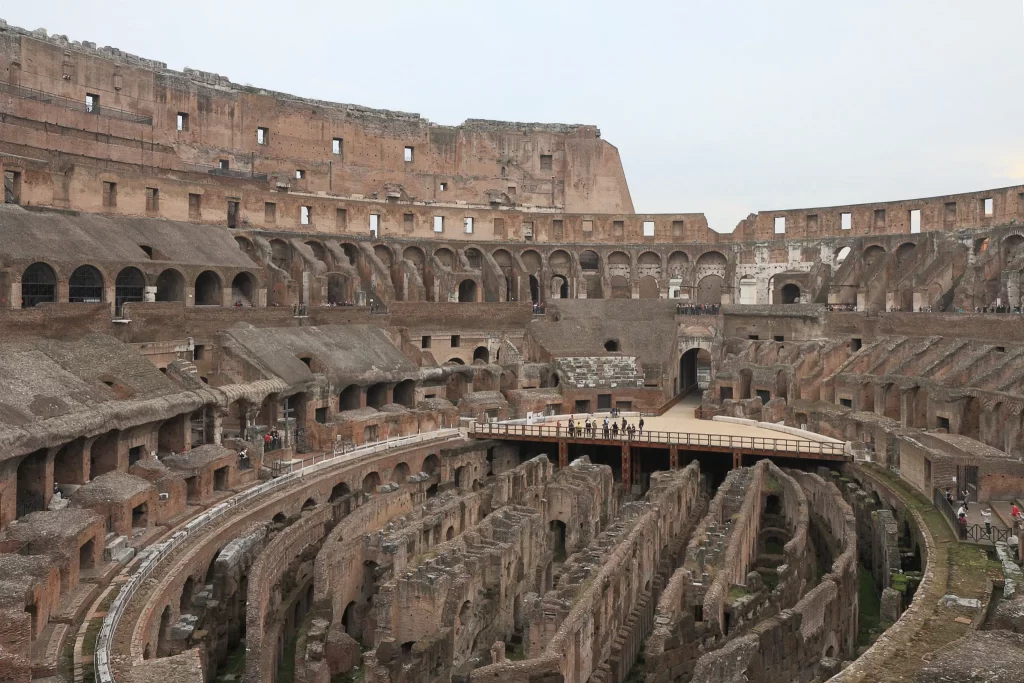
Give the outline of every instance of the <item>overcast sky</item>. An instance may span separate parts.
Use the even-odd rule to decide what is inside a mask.
[[[2,0],[0,16],[11,24],[111,46],[169,64],[216,72],[238,82],[315,98],[416,112],[436,123],[457,124],[467,118],[595,124],[620,152],[637,212],[705,212],[713,229],[729,231],[750,212],[930,196],[1024,183],[1024,11],[1021,0],[678,0],[653,1],[465,0],[306,0],[302,2],[243,0],[49,0],[35,4]]]

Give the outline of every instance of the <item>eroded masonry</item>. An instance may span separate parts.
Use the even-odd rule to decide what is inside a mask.
[[[232,83],[228,78],[1,24],[0,34],[0,157],[5,189],[0,214],[0,681],[404,683],[728,683],[1018,681],[1024,662],[1024,614],[1018,510],[1024,497],[1024,186],[905,201],[752,213],[730,235],[711,231],[702,213],[635,214],[617,150],[593,126],[468,120],[457,127],[437,126],[415,114],[314,100]]]

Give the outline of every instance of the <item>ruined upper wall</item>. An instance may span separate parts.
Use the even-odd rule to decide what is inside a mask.
[[[289,186],[302,169],[302,189],[318,192],[408,197],[484,204],[503,193],[517,203],[575,211],[632,212],[632,204],[617,150],[603,140],[595,125],[511,123],[471,119],[459,127],[437,126],[416,114],[310,99],[236,83],[218,74],[190,69],[172,71],[164,64],[86,42],[70,42],[66,36],[48,36],[43,28],[32,32],[0,24],[0,81],[6,81],[4,110],[10,117],[0,129],[0,143],[23,144],[24,130],[41,121],[60,124],[71,131],[104,133],[100,140],[77,134],[52,138],[40,148],[49,150],[55,139],[60,151],[100,159],[112,158],[105,150],[111,146],[146,147],[151,167],[178,168],[180,163],[216,167],[226,160],[228,168],[265,174]],[[257,141],[257,129],[266,129],[266,141]],[[86,111],[86,96],[93,96],[93,111]],[[187,117],[179,127],[179,113]]]

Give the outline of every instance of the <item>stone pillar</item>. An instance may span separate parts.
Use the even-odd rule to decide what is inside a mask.
[[[558,462],[559,468],[564,468],[568,466],[568,442],[564,439],[558,439]]]
[[[732,453],[732,469],[738,469],[742,467],[742,453],[738,451]]]
[[[670,449],[670,470],[679,470],[679,450],[677,445],[671,445],[669,451]]]

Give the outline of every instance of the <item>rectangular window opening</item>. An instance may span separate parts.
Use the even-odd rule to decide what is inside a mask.
[[[176,126],[178,131],[189,131],[189,116],[187,113],[179,112],[176,118]]]
[[[774,234],[784,234],[786,231],[786,217],[782,216],[774,217]]]
[[[236,228],[239,209],[239,200],[228,200],[227,205],[227,224],[229,228]]]
[[[957,211],[957,202],[948,202],[944,204],[944,223],[947,225],[951,225],[955,223]]]
[[[270,224],[276,223],[276,203],[272,202],[265,202],[265,223]]]
[[[776,335],[772,337],[775,342],[784,342],[785,338],[784,335]]]
[[[542,154],[540,157],[540,170],[549,170],[549,171],[553,169],[553,159],[552,155],[546,154]]]
[[[839,402],[841,406],[848,408],[852,408],[853,406],[852,399],[846,398],[840,398]]]
[[[643,237],[655,237],[655,221],[643,221]]]
[[[748,335],[748,339],[751,340],[755,340],[755,341],[759,340],[759,335]]]
[[[219,168],[223,170],[227,170],[231,167],[230,166],[229,160],[223,159],[219,161]]]
[[[523,222],[523,234],[524,240],[529,241],[533,241],[533,222]]]
[[[411,233],[414,229],[414,225],[415,215],[411,213],[407,213],[403,215],[403,225],[406,233]]]
[[[103,206],[112,208],[116,207],[117,191],[117,184],[113,182],[109,182],[103,181]]]
[[[886,209],[876,209],[874,212],[874,227],[884,227],[886,223]]]
[[[855,352],[860,350],[862,347],[862,338],[852,338],[850,344],[851,351]]]
[[[921,232],[921,209],[910,210],[910,233],[915,234]]]
[[[309,225],[311,222],[312,208],[308,206],[300,206],[300,224],[305,225]]]
[[[305,178],[305,174],[306,174],[305,170],[301,169],[297,169],[295,172],[295,178],[297,179],[301,179]]]
[[[20,204],[21,183],[22,173],[17,171],[4,171],[4,183],[5,203],[12,204]]]
[[[336,208],[336,228],[343,229],[347,228],[347,210],[343,208]]]
[[[333,138],[332,143],[332,154],[336,155],[341,156],[343,152],[343,138]]]
[[[937,425],[939,429],[943,429],[949,432],[950,428],[950,421],[948,417],[937,416]]]
[[[991,198],[986,198],[982,200],[982,208],[984,217],[992,217],[994,214],[994,200]]]
[[[269,141],[269,129],[265,127],[257,127],[257,145],[267,145]]]
[[[412,162],[414,159],[414,147],[410,146],[406,146],[404,149],[404,162]]]
[[[199,220],[201,217],[201,194],[189,193],[188,197],[189,207],[189,218],[193,220]]]
[[[464,217],[464,232],[467,234],[472,234],[474,230],[474,217]]]
[[[672,237],[677,238],[682,238],[684,233],[684,221],[678,220],[680,221],[672,221]]]
[[[452,348],[456,348],[460,347],[460,341],[461,343],[460,335],[451,335],[450,341],[450,345]]]
[[[99,109],[100,95],[89,93],[86,94],[85,103],[86,111],[90,113],[98,113]]]
[[[431,348],[431,337],[428,335],[423,335],[421,338],[421,349],[427,349]]]
[[[852,213],[848,212],[842,212],[841,215],[841,230],[852,230]]]
[[[552,239],[560,241],[564,238],[564,224],[563,220],[552,220]]]
[[[444,229],[444,216],[433,216],[433,233],[442,233]]]
[[[443,182],[439,183],[439,192],[443,192],[447,191],[448,187],[448,183],[446,182]]]
[[[146,212],[159,212],[159,188],[152,188],[146,187]]]
[[[373,237],[377,237],[379,233],[379,228],[380,214],[370,214],[369,218],[369,222],[370,232]]]

